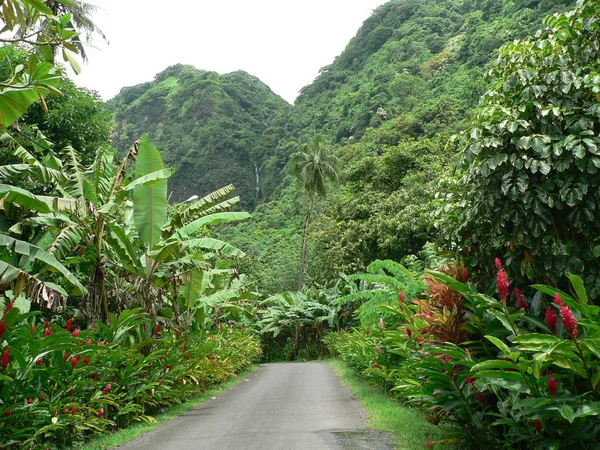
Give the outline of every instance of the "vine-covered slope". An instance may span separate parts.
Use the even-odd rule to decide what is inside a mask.
[[[176,168],[176,173],[170,178],[171,200],[180,201],[194,195],[202,195],[230,183],[234,184],[242,198],[242,207],[253,208],[259,195],[256,163],[253,159],[252,152],[257,140],[276,115],[290,106],[258,79],[242,71],[221,75],[214,72],[202,71],[186,65],[175,65],[158,74],[153,81],[122,89],[120,93],[107,104],[116,114],[117,126],[116,144],[122,152],[143,133],[147,133],[160,150],[167,165]]]

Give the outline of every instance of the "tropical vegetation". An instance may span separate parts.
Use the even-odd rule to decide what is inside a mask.
[[[9,0],[0,3],[5,27],[0,42],[0,242],[0,442],[8,448],[64,448],[91,435],[153,418],[158,411],[219,383],[253,362],[338,357],[361,378],[396,400],[417,409],[439,430],[423,446],[474,448],[598,448],[600,424],[600,368],[598,183],[600,164],[600,8],[596,0],[500,0],[391,0],[374,11],[345,49],[290,106],[257,79],[243,72],[221,75],[182,65],[171,66],[147,83],[125,89],[107,104],[66,78],[58,58],[77,69],[87,33],[99,33],[86,2]]]

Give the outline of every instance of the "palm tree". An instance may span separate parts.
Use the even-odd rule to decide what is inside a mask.
[[[298,290],[302,290],[309,229],[312,212],[317,197],[326,198],[328,183],[337,181],[336,166],[338,162],[338,158],[331,154],[331,147],[329,143],[323,135],[315,135],[311,140],[302,147],[300,151],[292,155],[289,164],[289,166],[293,174],[302,184],[308,199],[308,206],[303,237],[302,251],[299,272]]]

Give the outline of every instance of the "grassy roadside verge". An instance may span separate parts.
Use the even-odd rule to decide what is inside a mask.
[[[154,423],[139,423],[127,428],[119,430],[113,433],[104,433],[87,442],[74,445],[70,450],[104,450],[114,448],[136,438],[145,433],[152,430],[161,424],[174,418],[199,405],[213,397],[219,395],[220,392],[234,385],[258,369],[259,364],[250,366],[228,381],[205,392],[199,396],[188,400],[178,405],[166,409],[155,417],[157,421]]]
[[[401,405],[396,401],[377,388],[369,385],[342,362],[338,360],[328,360],[327,362],[338,374],[367,411],[367,428],[391,432],[395,435],[394,444],[397,449],[406,450],[421,450],[425,448],[427,442],[433,442],[436,449],[457,449],[457,446],[442,442],[447,435],[447,429],[436,426],[426,421],[420,413],[415,409]]]

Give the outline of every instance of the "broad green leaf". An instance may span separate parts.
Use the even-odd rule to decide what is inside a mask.
[[[557,406],[558,410],[562,416],[564,418],[570,423],[572,423],[575,417],[575,414],[573,409],[570,405],[566,404],[562,404]]]
[[[244,252],[233,246],[232,245],[220,240],[212,238],[200,238],[196,239],[192,239],[184,241],[182,243],[184,247],[192,249],[206,249],[215,251],[229,257],[243,257],[247,255]]]
[[[474,372],[472,377],[479,378],[499,378],[521,382],[526,384],[526,380],[520,372],[509,371],[495,370],[481,370],[483,371]]]
[[[499,339],[495,337],[490,335],[486,335],[485,338],[491,342],[497,347],[504,352],[505,356],[511,353],[511,351],[509,347],[503,342]]]
[[[227,223],[235,221],[242,220],[249,218],[250,214],[246,212],[224,212],[208,215],[200,218],[179,229],[175,234],[175,238],[182,240],[192,237],[194,237],[195,233],[202,229],[203,227],[223,223]]]
[[[161,235],[161,229],[165,219],[168,205],[167,198],[167,181],[163,180],[152,186],[139,185],[134,188],[134,222],[140,238],[151,250],[159,242]],[[159,152],[150,142],[145,134],[140,143],[138,156],[135,169],[136,179],[152,173],[164,170],[164,165]]]
[[[0,184],[0,195],[3,205],[5,205],[14,203],[27,210],[33,209],[43,213],[47,213],[51,212],[50,207],[42,200],[37,196],[26,190],[13,186],[4,184]]]
[[[526,334],[517,336],[512,339],[515,344],[532,344],[536,345],[553,344],[559,343],[563,340],[555,336],[546,334],[534,334]]]
[[[12,124],[28,111],[30,106],[39,99],[39,92],[34,88],[23,88],[19,89],[13,88],[8,88],[0,92],[0,127],[5,128]]]
[[[57,260],[51,255],[41,248],[23,241],[15,239],[4,234],[0,234],[0,246],[5,247],[15,253],[23,256],[32,260],[37,260],[45,264],[48,269],[60,272],[76,289],[76,294],[82,294],[87,292],[84,286],[78,281],[76,277]],[[21,270],[8,265],[6,262],[0,261],[0,272],[3,276],[8,271]]]
[[[203,289],[203,283],[205,271],[196,269],[188,273],[184,276],[184,284],[181,291],[184,299],[184,305],[188,308],[194,306],[202,293]]]
[[[518,369],[517,365],[513,361],[497,360],[489,360],[474,365],[471,369],[472,372],[480,371],[484,371],[492,369]]]
[[[588,299],[582,278],[574,274],[570,274],[569,277],[572,285],[576,293],[579,300],[582,304],[587,305],[588,303]]]

